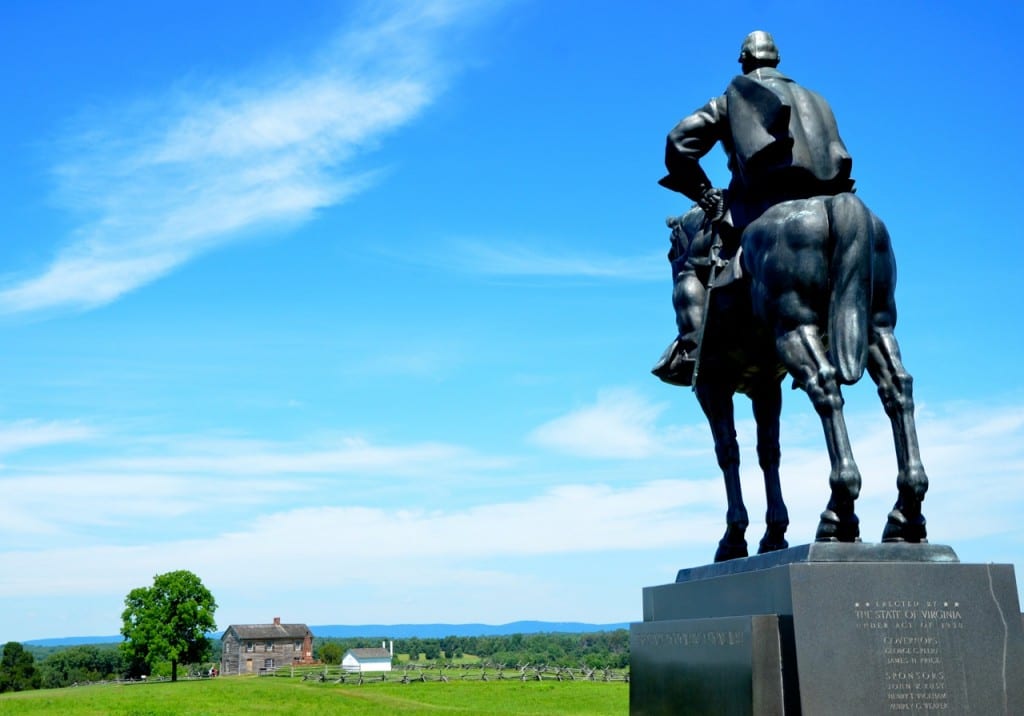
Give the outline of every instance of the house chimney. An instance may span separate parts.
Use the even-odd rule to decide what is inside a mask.
[[[275,626],[280,626],[280,617],[274,617],[273,622]]]
[[[389,640],[389,654],[393,659],[394,653],[393,649],[394,645],[394,644],[393,640]]]

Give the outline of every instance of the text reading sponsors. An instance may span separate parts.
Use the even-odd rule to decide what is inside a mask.
[[[948,711],[950,706],[943,663],[941,634],[951,631],[964,629],[963,610],[961,601],[944,599],[933,600],[889,598],[857,601],[852,604],[852,614],[858,631],[877,633],[880,644],[878,650],[884,659],[886,686],[886,700],[890,712],[911,712]]]

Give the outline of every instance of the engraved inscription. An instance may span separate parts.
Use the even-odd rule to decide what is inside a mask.
[[[746,632],[739,630],[722,631],[663,632],[637,634],[635,640],[638,647],[650,648],[677,647],[727,647],[743,645],[746,641]]]
[[[949,703],[943,664],[941,635],[945,632],[964,629],[962,610],[960,601],[903,599],[880,599],[854,602],[852,612],[858,630],[876,634],[878,641],[876,653],[880,653],[885,663],[886,697],[889,712],[912,711],[949,711]]]
[[[960,602],[956,601],[884,600],[855,602],[853,606],[853,614],[858,630],[925,630],[938,629],[942,630],[963,629],[963,621]]]
[[[885,657],[887,664],[913,666],[921,665],[932,666],[941,664],[940,647],[938,638],[931,636],[884,636],[882,640],[883,646],[882,652]]]
[[[937,711],[948,710],[945,676],[943,671],[892,671],[887,673],[887,695],[890,711]]]

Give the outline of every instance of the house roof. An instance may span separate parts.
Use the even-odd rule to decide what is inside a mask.
[[[358,659],[383,658],[391,658],[390,652],[386,649],[378,647],[372,648],[357,648],[349,649],[346,653],[352,655]]]
[[[249,625],[231,625],[224,631],[224,636],[233,631],[238,638],[243,639],[301,639],[308,635],[313,636],[306,624],[251,624]]]

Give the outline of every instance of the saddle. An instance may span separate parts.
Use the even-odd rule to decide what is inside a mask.
[[[742,248],[738,247],[731,257],[725,258],[721,256],[723,242],[720,236],[716,236],[708,256],[699,257],[687,256],[685,262],[697,273],[705,287],[705,297],[696,348],[691,351],[686,350],[680,337],[675,337],[652,368],[650,372],[665,383],[682,387],[692,387],[699,369],[701,344],[710,303],[710,295],[714,289],[726,286],[742,278],[743,274],[741,264]]]

